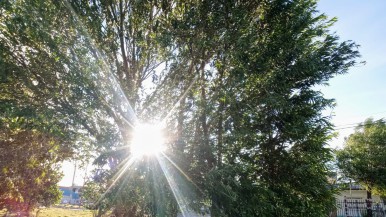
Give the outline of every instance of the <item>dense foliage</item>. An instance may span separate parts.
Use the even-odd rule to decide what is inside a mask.
[[[211,212],[212,216],[325,216],[333,205],[333,191],[328,185],[326,164],[332,157],[326,145],[333,130],[328,118],[321,115],[324,109],[333,105],[333,100],[325,98],[314,86],[326,84],[333,76],[347,72],[359,54],[353,41],[339,42],[339,38],[327,29],[335,22],[316,10],[316,2],[312,0],[236,1],[133,1],[129,0],[103,1],[94,0],[40,1],[7,0],[0,2],[0,56],[1,99],[2,148],[9,157],[17,154],[7,147],[29,147],[32,156],[26,165],[33,164],[34,179],[42,180],[46,170],[52,170],[57,162],[67,157],[88,157],[93,155],[98,166],[92,181],[85,188],[91,204],[101,213],[111,210],[117,216],[174,216],[179,212]],[[138,121],[145,122],[165,121],[168,148],[164,155],[133,160],[130,155],[130,142],[134,126]],[[19,133],[29,134],[29,141],[7,139]],[[14,189],[22,189],[24,178],[14,177]],[[9,176],[6,168],[1,182]],[[0,195],[10,195],[8,189]],[[40,156],[41,152],[53,154]],[[25,165],[17,164],[22,170]]]
[[[343,175],[356,181],[365,186],[368,191],[370,199],[372,191],[384,195],[386,190],[386,161],[385,163],[386,153],[385,149],[386,145],[386,125],[382,119],[375,121],[371,119],[367,119],[366,121],[358,125],[355,132],[348,137],[345,142],[344,147],[342,150],[337,151],[338,166],[342,171]]]

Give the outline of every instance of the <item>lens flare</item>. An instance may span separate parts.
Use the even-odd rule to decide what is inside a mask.
[[[164,136],[162,132],[162,128],[161,124],[139,124],[135,126],[134,131],[133,137],[131,145],[131,154],[137,158],[145,156],[153,156],[159,154],[165,150],[164,144],[165,140]]]

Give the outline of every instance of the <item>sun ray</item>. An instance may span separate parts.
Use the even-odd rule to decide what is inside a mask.
[[[194,185],[197,189],[198,190],[203,194],[203,192],[194,182],[179,166],[164,153],[162,152],[161,154],[178,170],[186,179]]]
[[[190,209],[189,203],[182,193],[177,182],[175,180],[174,176],[165,163],[163,159],[160,158],[160,156],[157,156],[157,159],[166,179],[175,198],[182,216],[189,216],[189,212],[190,214],[192,211],[191,207]],[[192,196],[191,194],[190,197]]]
[[[154,144],[149,138],[154,137],[154,134],[152,135],[143,136],[138,139],[134,139],[133,143],[130,148],[133,148],[133,144],[137,143],[136,151],[122,162],[118,165],[121,167],[114,176],[111,183],[107,189],[101,196],[95,204],[99,204],[117,183],[133,165],[134,163],[138,162],[140,156],[148,154],[155,156],[176,200],[182,215],[187,217],[191,212],[186,195],[188,195],[191,200],[194,194],[183,194],[182,189],[178,186],[185,185],[184,193],[190,189],[186,183],[177,182],[174,176],[179,176],[180,173],[181,175],[201,191],[188,175],[168,157],[163,153],[163,149],[160,149],[156,146],[150,146],[143,148],[144,144]],[[98,96],[105,101],[105,105],[111,109],[114,114],[116,111],[121,119],[136,131],[138,127],[138,119],[127,97],[116,78],[109,68],[101,52],[97,48],[94,41],[92,39],[79,18],[70,4],[68,2],[66,5],[77,22],[81,32],[87,37],[91,47],[89,49],[96,61],[101,61],[100,70],[94,75],[98,79],[92,79],[99,82],[94,83],[99,86],[101,82],[109,83],[112,85],[108,87],[106,95],[110,94],[111,103],[105,96]],[[198,78],[197,74],[182,95],[169,111],[163,119],[164,120],[170,117],[170,116],[180,102],[188,93]],[[168,161],[163,160],[159,154],[160,152]],[[171,168],[176,168],[179,172],[171,171]],[[160,136],[157,140],[162,140]],[[125,176],[127,180],[130,177]],[[141,141],[143,138],[145,142]]]
[[[193,80],[185,91],[184,93],[173,106],[170,110],[162,120],[163,123],[168,117],[169,119],[169,117],[178,105],[183,98],[187,95],[189,91],[197,80],[198,79],[198,75],[196,75]]]
[[[112,179],[113,180],[109,187],[106,190],[100,197],[97,201],[96,204],[99,204],[110,190],[114,187],[117,182],[122,176],[129,168],[131,166],[134,164],[136,159],[134,157],[130,157],[123,161],[124,163],[125,161],[127,162],[123,164],[125,165],[120,169],[119,170],[117,174],[116,173]]]
[[[77,15],[70,3],[66,2],[64,3],[74,18],[78,25],[77,25],[81,30],[81,31],[88,40],[91,46],[89,49],[91,53],[93,53],[94,58],[102,63],[101,70],[97,71],[96,75],[98,79],[93,79],[96,85],[100,87],[101,83],[96,81],[102,81],[108,83],[113,84],[107,86],[111,87],[110,92],[119,98],[119,104],[115,103],[117,108],[121,108],[119,110],[120,115],[127,124],[132,127],[134,126],[134,123],[138,121],[138,119],[127,97],[116,78],[109,68],[107,63],[106,63],[105,59],[97,47],[94,41],[80,19]],[[121,107],[122,103],[127,110],[128,117],[126,117],[126,113],[123,112]],[[115,110],[109,105],[108,101],[104,104],[110,108],[110,109]],[[103,98],[102,96],[102,100],[106,100]]]

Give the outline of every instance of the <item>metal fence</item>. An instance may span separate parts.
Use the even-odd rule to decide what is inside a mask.
[[[376,202],[364,200],[351,200],[347,199],[345,200],[337,201],[337,207],[335,211],[329,216],[334,217],[366,217],[370,215],[373,217],[386,217],[386,206],[384,202]],[[368,204],[371,208],[371,211],[369,211],[368,206]]]

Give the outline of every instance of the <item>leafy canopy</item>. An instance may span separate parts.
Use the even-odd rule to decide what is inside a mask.
[[[378,193],[385,194],[386,188],[386,125],[383,119],[378,120],[368,119],[357,126],[355,132],[348,137],[345,142],[344,147],[342,150],[337,151],[337,155],[338,165],[345,176],[361,183],[370,191],[378,191]]]
[[[187,208],[199,211],[210,211],[212,216],[325,216],[334,204],[333,190],[328,186],[326,164],[331,158],[331,150],[325,146],[333,134],[329,118],[322,115],[323,110],[333,105],[333,100],[325,98],[314,86],[326,84],[334,76],[345,73],[354,65],[359,54],[355,42],[341,40],[327,29],[336,21],[318,12],[314,0],[202,1],[127,1],[72,0],[68,1],[0,1],[2,14],[0,29],[1,69],[1,113],[5,124],[21,118],[28,119],[28,125],[20,124],[6,131],[4,138],[21,130],[47,136],[54,142],[38,143],[57,155],[67,157],[66,153],[78,158],[94,156],[97,168],[85,194],[101,214],[110,210],[117,216],[173,216]],[[165,121],[167,138],[165,156],[161,158],[144,158],[132,162],[130,149],[134,126],[138,121],[151,122],[155,120]],[[52,166],[58,161],[45,156]],[[30,144],[21,140],[20,146]],[[40,153],[37,146],[33,153]]]

